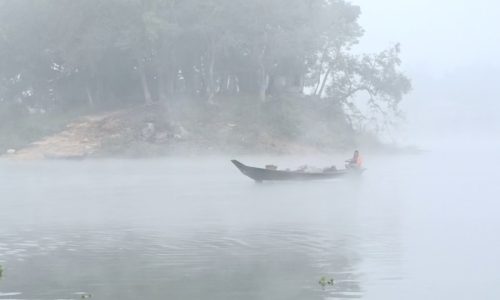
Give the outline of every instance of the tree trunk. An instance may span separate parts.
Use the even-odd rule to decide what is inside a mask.
[[[316,95],[320,97],[321,98],[322,96],[331,72],[333,68],[331,65],[327,70],[326,74],[325,75],[321,84],[321,87],[319,91]]]
[[[178,70],[175,68],[171,66],[170,65],[167,72],[168,72],[166,80],[166,93],[168,97],[172,97],[175,95],[176,91],[176,85],[178,73]]]
[[[321,85],[321,75],[323,71],[323,65],[326,59],[328,51],[328,47],[325,47],[324,51],[323,51],[319,65],[318,76],[318,78],[316,86],[314,93],[316,96]]]
[[[165,80],[166,80],[165,76],[166,72],[166,57],[165,52],[166,54],[165,48],[166,46],[162,35],[159,39],[157,54],[155,61],[156,69],[156,73],[157,79],[156,77],[157,84],[158,102],[165,103],[167,100]]]
[[[225,94],[229,94],[231,90],[231,83],[232,83],[231,79],[231,75],[228,73],[224,75],[224,79],[221,84],[221,92]]]
[[[298,89],[300,94],[304,94],[305,84],[305,76],[302,74],[301,73],[299,80]]]
[[[266,31],[264,34],[264,39],[265,43],[263,48],[261,49],[259,54],[257,58],[258,68],[258,75],[257,73],[258,81],[258,95],[261,102],[265,102],[266,100],[266,93],[269,86],[269,81],[270,79],[266,69],[265,62],[265,58],[267,50],[268,35]]]
[[[166,85],[165,70],[161,63],[160,62],[157,73],[158,91],[158,98],[159,102],[163,103],[167,102],[167,98],[168,98],[166,89]]]
[[[176,92],[176,84],[178,77],[178,72],[177,65],[174,63],[175,59],[173,50],[170,48],[168,52],[167,59],[167,63],[165,67],[163,75],[164,75],[164,91],[167,97],[169,98],[173,97]]]
[[[185,90],[184,92],[188,95],[196,95],[197,92],[195,84],[193,66],[189,64],[187,64],[182,67],[182,76],[184,80],[184,86]]]
[[[210,49],[208,54],[209,56],[207,75],[207,101],[212,104],[215,94],[215,80],[214,76],[215,60],[215,43],[213,39],[213,37],[210,42]]]
[[[258,93],[259,99],[262,103],[266,101],[266,92],[268,88],[269,84],[269,76],[266,71],[264,60],[264,56],[266,51],[265,47],[262,51],[261,55],[259,56],[258,63],[259,68],[258,69]]]
[[[83,72],[84,76],[85,86],[85,93],[87,98],[87,102],[89,106],[89,107],[93,108],[98,100],[99,100],[99,86],[96,86],[96,76],[95,68],[93,65],[89,65]]]
[[[143,59],[137,59],[138,65],[138,70],[144,95],[144,99],[146,104],[149,105],[153,103],[151,94],[148,83],[144,64],[142,60]]]
[[[265,70],[266,69],[263,69],[259,70],[259,88],[258,93],[259,99],[261,102],[265,102],[266,100],[266,93],[268,89],[270,77],[269,76]]]
[[[86,93],[89,107],[93,108],[95,106],[95,102],[93,98],[91,90],[88,84],[87,84],[85,88]]]

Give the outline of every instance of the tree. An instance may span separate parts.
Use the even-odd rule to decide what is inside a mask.
[[[205,100],[199,105],[216,102],[219,95],[250,96],[260,103],[283,98],[287,95],[301,95],[307,89],[313,98],[320,98],[344,109],[348,116],[355,117],[357,110],[356,99],[363,98],[372,111],[387,114],[396,112],[403,95],[410,90],[410,82],[399,70],[399,46],[371,55],[353,55],[351,49],[362,38],[363,31],[358,22],[360,8],[342,0],[79,0],[5,0],[0,3],[0,99],[29,106],[59,107],[123,105],[127,103],[167,103],[168,99],[187,97]]]
[[[399,114],[398,106],[404,96],[411,88],[411,82],[398,69],[401,63],[399,58],[400,48],[399,44],[395,46],[378,54],[357,56],[353,55],[346,55],[338,56],[330,65],[331,71],[325,81],[329,80],[327,94],[333,101],[337,101],[345,107],[348,116],[354,116],[358,121],[366,117],[355,103],[355,100],[362,98],[370,111],[375,114],[381,114],[384,120],[390,120],[390,114]]]

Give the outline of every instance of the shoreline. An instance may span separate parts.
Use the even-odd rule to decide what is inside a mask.
[[[139,159],[185,156],[192,157],[225,155],[230,154],[234,156],[249,155],[303,155],[331,155],[335,153],[349,153],[358,148],[364,153],[413,154],[421,154],[422,150],[414,146],[403,146],[383,144],[375,136],[343,132],[338,130],[334,133],[329,131],[317,131],[317,128],[306,123],[302,129],[305,134],[293,135],[277,131],[271,127],[246,120],[235,121],[233,116],[214,115],[208,120],[198,120],[192,116],[185,117],[181,121],[170,118],[164,106],[158,105],[133,107],[111,111],[84,115],[68,120],[66,125],[54,130],[52,134],[44,135],[19,149],[8,149],[0,157],[18,160],[82,160],[108,158],[127,159]]]

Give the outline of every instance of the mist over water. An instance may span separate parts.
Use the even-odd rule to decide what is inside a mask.
[[[386,156],[369,156],[365,158],[368,170],[359,180],[333,180],[327,181],[256,184],[241,174],[224,158],[146,160],[142,161],[48,162],[27,163],[1,162],[0,259],[5,273],[0,285],[1,299],[77,299],[77,292],[88,292],[98,299],[346,299],[352,298],[375,299],[415,299],[493,299],[500,291],[497,284],[500,242],[495,230],[500,225],[496,213],[496,195],[500,190],[490,167],[480,163],[470,166],[460,163],[466,153],[429,152],[423,155],[390,157]],[[324,157],[315,159],[247,157],[243,161],[257,166],[273,161],[281,166],[295,166],[306,160],[325,165],[342,162],[339,157]],[[323,288],[317,282],[323,276],[334,278],[335,286]]]
[[[341,299],[398,300],[447,299],[500,299],[500,226],[496,167],[500,162],[500,107],[498,103],[500,6],[492,1],[365,0],[341,1],[296,1],[302,8],[284,1],[192,1],[100,1],[98,5],[83,1],[0,2],[0,152],[14,158],[24,150],[32,150],[46,161],[18,161],[0,157],[0,299],[227,299]],[[363,140],[367,132],[354,132],[359,128],[346,121],[369,109],[368,97],[383,108],[384,117],[374,124],[396,121],[399,108],[406,117],[389,130],[377,133],[381,139],[422,149],[422,154],[377,154],[360,148],[367,170],[361,177],[309,182],[281,182],[257,184],[240,173],[229,160],[235,158],[251,166],[277,165],[282,169],[304,165],[341,167],[350,155],[256,156],[199,156],[136,160],[106,159],[67,161],[57,159],[83,159],[101,149],[96,157],[120,157],[135,153],[145,157],[215,148],[223,143],[235,143],[219,149],[242,149],[252,153],[311,149],[344,149]],[[38,150],[30,144],[56,134],[50,146]],[[347,108],[357,100],[363,103],[355,111]],[[321,279],[334,280],[333,285],[320,285]],[[170,145],[178,151],[158,151]],[[95,120],[78,124],[81,117]],[[65,126],[76,120],[75,130]],[[371,119],[369,112],[358,121]]]
[[[407,120],[400,125],[397,137],[398,141],[410,144],[416,144],[425,149],[454,149],[468,147],[476,150],[498,148],[498,136],[500,136],[500,121],[497,84],[500,72],[500,61],[496,54],[500,49],[500,42],[495,30],[500,26],[500,22],[497,17],[500,12],[500,4],[487,0],[469,1],[444,1],[412,0],[397,2],[389,0],[356,0],[352,1],[361,7],[360,23],[366,30],[365,35],[357,47],[357,52],[375,52],[397,42],[401,43],[402,51],[402,67],[412,80],[413,89],[402,104],[402,109]]]

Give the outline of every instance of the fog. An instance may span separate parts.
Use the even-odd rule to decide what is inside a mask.
[[[95,298],[152,299],[174,298],[191,299],[207,298],[338,299],[359,298],[368,299],[443,299],[494,298],[500,291],[497,284],[500,244],[495,230],[498,226],[495,195],[499,192],[493,175],[484,168],[473,176],[465,174],[463,165],[455,163],[459,156],[435,154],[398,157],[370,157],[369,169],[360,180],[276,183],[255,185],[221,158],[188,160],[180,159],[153,161],[108,161],[73,163],[2,164],[1,257],[4,266],[3,293],[21,292],[14,299],[39,299],[74,298],[77,292],[91,293]],[[327,164],[333,160],[330,156],[272,159],[280,165],[310,162]],[[335,279],[334,287],[322,288],[317,282],[323,276]],[[268,162],[270,158],[245,157],[245,161],[258,165]]]
[[[500,192],[495,167],[499,162],[500,106],[498,96],[500,38],[498,34],[500,5],[489,1],[415,1],[362,0],[351,2],[293,1],[300,9],[286,5],[286,1],[212,1],[205,6],[199,1],[101,1],[98,7],[78,0],[71,2],[3,2],[0,8],[0,80],[0,151],[7,154],[0,156],[0,299],[231,299],[499,299],[500,240],[497,196]],[[322,169],[334,165],[335,179],[311,180],[254,181],[230,163],[232,158],[268,172],[304,169],[306,173],[329,175]],[[353,168],[345,162],[358,148],[364,161]],[[67,12],[55,25],[49,16]],[[38,16],[20,23],[19,17]],[[48,35],[46,28],[61,29]],[[123,15],[108,14],[115,8]]]
[[[413,80],[413,91],[407,98],[404,104],[407,120],[406,129],[399,133],[407,142],[416,141],[422,145],[441,148],[448,142],[452,150],[457,143],[462,147],[474,147],[474,143],[468,143],[471,139],[480,143],[479,147],[486,147],[489,143],[497,145],[497,138],[500,132],[498,96],[496,84],[499,80],[500,61],[496,54],[500,49],[500,41],[496,31],[500,24],[497,17],[500,12],[500,7],[497,3],[489,1],[406,1],[402,2],[357,0],[353,2],[361,6],[362,10],[360,22],[366,31],[357,51],[376,51],[396,42],[401,42],[403,49],[402,55],[403,67]]]

